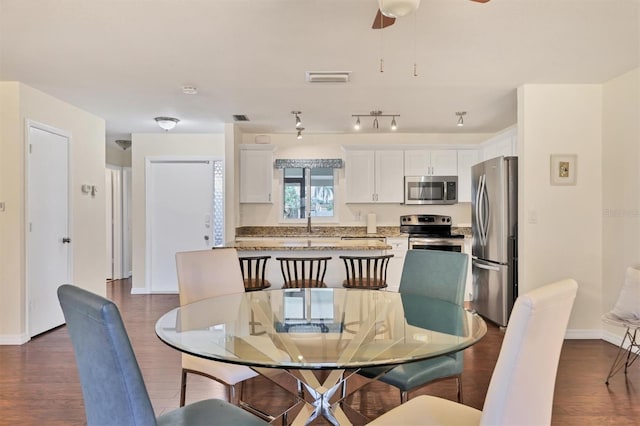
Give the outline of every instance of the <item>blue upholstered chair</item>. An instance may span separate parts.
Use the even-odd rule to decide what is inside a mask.
[[[72,341],[78,367],[88,425],[210,425],[214,424],[221,425],[239,424],[246,425],[263,425],[267,424],[251,414],[223,400],[211,399],[200,401],[175,410],[156,418],[145,384],[118,309],[112,302],[100,296],[71,285],[61,285],[58,290],[58,296]]]
[[[403,267],[399,291],[403,297],[403,304],[406,299],[409,304],[404,307],[407,321],[419,326],[419,309],[410,308],[411,294],[420,294],[446,301],[462,306],[464,301],[464,292],[467,273],[468,255],[455,252],[424,250],[408,250]],[[448,378],[455,378],[457,382],[457,396],[459,403],[463,400],[461,376],[463,369],[463,356],[462,351],[421,361],[399,365],[377,379],[400,389],[401,403],[407,402],[409,392],[436,380]],[[362,369],[359,374],[371,378],[377,377],[384,372],[383,368]],[[456,331],[450,330],[452,334]]]

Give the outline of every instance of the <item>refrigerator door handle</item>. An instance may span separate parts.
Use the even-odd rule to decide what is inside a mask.
[[[489,201],[489,197],[487,191],[487,185],[486,174],[484,177],[482,194],[483,198],[483,204],[482,202],[483,210],[483,219],[484,239],[484,243],[486,246],[489,233],[490,220],[491,216],[491,207]]]
[[[483,269],[493,271],[500,271],[500,268],[498,267],[484,264],[475,262],[473,262],[473,265],[481,269]]]
[[[482,218],[480,214],[481,209],[480,205],[482,197],[482,188],[484,175],[480,175],[478,183],[478,189],[476,193],[475,208],[476,219],[478,227],[478,234],[481,246],[484,246],[483,235],[483,227]]]
[[[476,195],[476,215],[479,227],[479,231],[480,245],[485,246],[487,242],[488,228],[487,224],[488,220],[488,210],[486,188],[486,175],[484,174],[480,176],[479,182],[478,191]]]

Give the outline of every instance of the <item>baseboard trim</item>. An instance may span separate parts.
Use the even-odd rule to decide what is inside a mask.
[[[145,287],[146,288],[136,287],[132,287],[131,292],[132,295],[142,295],[163,294],[180,294],[176,291],[170,292],[172,291],[155,292],[151,291]]]
[[[582,339],[602,339],[602,335],[603,331],[600,329],[568,329],[565,334],[565,339],[577,340]]]
[[[3,334],[5,335],[0,334],[0,345],[21,345],[26,343],[31,340],[28,335],[24,333],[20,334]]]

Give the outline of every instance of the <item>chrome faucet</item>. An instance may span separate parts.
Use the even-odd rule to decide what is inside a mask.
[[[311,234],[310,233],[312,232],[311,223],[311,215],[312,214],[308,213],[307,218],[307,233]]]

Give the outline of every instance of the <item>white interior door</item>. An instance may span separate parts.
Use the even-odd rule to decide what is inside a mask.
[[[113,244],[114,240],[113,235],[113,203],[112,180],[112,170],[106,167],[105,172],[105,201],[106,219],[105,223],[106,241],[105,278],[110,279],[114,279],[113,266]]]
[[[106,171],[105,191],[106,203],[106,228],[107,244],[106,275],[107,279],[120,279],[125,277],[123,270],[123,217],[122,168],[115,166],[107,166]]]
[[[131,167],[124,167],[122,170],[122,254],[122,266],[123,278],[127,278],[131,276],[132,266],[131,214],[131,194],[132,190],[131,183]]]
[[[57,297],[57,288],[62,284],[72,282],[71,269],[71,241],[69,217],[69,136],[63,132],[50,127],[28,122],[27,161],[27,204],[27,299],[28,331],[30,337],[41,333],[64,323],[64,319]]]
[[[214,167],[212,159],[182,160],[148,160],[146,164],[146,195],[147,205],[146,286],[153,293],[173,293],[178,291],[175,263],[175,253],[180,251],[197,250],[211,248],[213,239]]]

